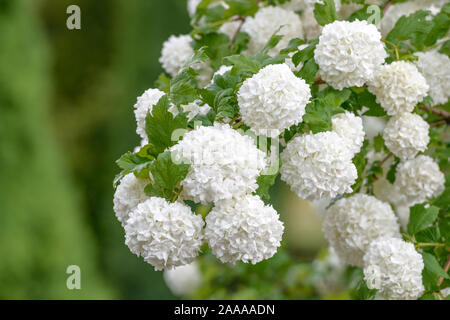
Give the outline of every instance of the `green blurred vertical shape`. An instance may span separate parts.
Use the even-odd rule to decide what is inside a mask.
[[[119,170],[113,162],[122,154],[139,144],[139,137],[135,134],[136,126],[133,111],[137,96],[141,95],[146,89],[153,87],[155,81],[162,70],[158,61],[162,44],[172,34],[188,33],[190,29],[185,0],[152,0],[148,1],[136,0],[116,0],[114,31],[115,43],[113,67],[110,73],[110,92],[114,92],[110,105],[111,111],[109,125],[108,154],[109,168],[105,171],[109,184]],[[120,290],[122,297],[134,299],[161,299],[174,298],[167,288],[162,278],[162,272],[153,272],[153,267],[131,253],[124,243],[124,232],[114,215],[112,208],[113,189],[109,188],[104,199],[103,207],[99,210],[101,225],[100,233],[104,235],[101,240],[104,263],[109,277]]]
[[[0,0],[0,268],[0,298],[14,299],[21,298],[31,299],[100,298],[110,298],[115,296],[105,284],[104,274],[96,264],[96,249],[90,229],[84,220],[78,202],[78,196],[72,185],[55,143],[49,114],[50,94],[50,57],[46,40],[39,22],[36,7],[38,1],[28,0]],[[66,267],[73,264],[81,267],[81,290],[68,290],[66,286]]]

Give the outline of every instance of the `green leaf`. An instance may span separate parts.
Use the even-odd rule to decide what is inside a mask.
[[[439,51],[441,53],[445,54],[450,57],[450,40],[448,40],[445,42],[444,43]]]
[[[391,165],[389,170],[386,176],[386,179],[392,184],[395,182],[396,178],[396,173],[399,162],[400,164],[400,160],[399,158],[395,157],[395,159],[392,165]]]
[[[170,82],[171,80],[166,74],[162,73],[155,82],[155,87],[162,91],[166,93],[169,93],[170,91]]]
[[[387,115],[386,111],[382,108],[380,104],[376,102],[376,96],[368,91],[366,88],[365,90],[357,94],[357,100],[359,105],[367,107],[369,110],[365,111],[363,115],[365,116],[369,116],[382,117]]]
[[[148,196],[154,196],[163,197],[170,201],[173,201],[175,196],[180,190],[179,184],[186,176],[189,170],[190,165],[183,163],[175,163],[172,159],[172,154],[168,151],[160,154],[156,160],[152,162],[149,168],[153,178],[154,183],[146,186],[145,191]]]
[[[313,84],[316,78],[316,75],[319,69],[319,67],[314,60],[315,59],[309,59],[303,66],[301,70],[296,73],[296,76],[301,78],[305,80],[305,82],[311,85]]]
[[[167,95],[164,95],[153,108],[151,113],[148,113],[146,120],[146,131],[148,138],[149,144],[151,144],[154,151],[158,154],[162,152],[167,148],[173,146],[178,140],[172,139],[172,135],[175,130],[183,129],[187,129],[188,119],[184,113],[180,113],[175,117],[173,117],[172,113],[168,111],[170,105]]]
[[[127,152],[119,158],[116,162],[119,167],[124,170],[124,174],[132,172],[138,176],[144,178],[148,178],[148,168],[152,160],[137,155],[130,152]]]
[[[292,52],[297,51],[299,46],[304,44],[305,42],[304,40],[297,38],[293,38],[295,39],[291,39],[287,47],[281,50],[281,53],[285,53],[284,54]]]
[[[261,67],[260,63],[250,58],[243,55],[232,55],[234,56],[229,56],[225,58],[224,59],[224,63],[227,65],[231,65],[241,72],[244,71],[251,72],[249,73],[255,74],[258,72]]]
[[[376,289],[371,289],[369,288],[364,280],[360,280],[356,288],[355,297],[358,300],[372,300],[375,298],[377,291]]]
[[[314,15],[318,23],[322,26],[333,22],[338,19],[337,15],[334,0],[323,0],[323,4],[319,3],[316,3],[314,7]]]
[[[428,227],[435,222],[439,213],[439,208],[432,206],[425,208],[425,204],[419,204],[410,208],[410,219],[407,228],[408,234],[413,235],[422,230]]]
[[[432,21],[433,25],[430,31],[425,38],[424,43],[427,46],[431,46],[435,44],[437,40],[442,38],[448,33],[450,25],[450,13],[449,15],[450,7],[450,3],[447,3],[443,8],[440,13],[435,16]]]
[[[332,131],[332,124],[331,120],[333,115],[344,112],[343,108],[331,106],[327,106],[323,100],[316,99],[306,106],[306,112],[302,119],[306,123],[313,133],[328,131]]]
[[[437,275],[438,277],[442,277],[445,279],[450,279],[450,277],[448,273],[443,269],[435,257],[435,256],[427,252],[422,252],[422,255],[425,267],[424,269],[433,274]]]
[[[194,38],[193,43],[194,50],[197,50],[203,47],[205,48],[205,52],[210,59],[211,67],[217,70],[223,63],[223,58],[231,53],[229,49],[229,45],[230,39],[226,34],[215,32],[211,32],[209,33],[203,33],[199,34]]]
[[[374,137],[374,147],[376,152],[380,152],[384,149],[385,145],[385,143],[382,135],[380,134]]]
[[[409,40],[413,46],[414,46],[419,50],[423,49],[425,40],[427,36],[430,32],[433,27],[433,22],[427,19],[430,14],[431,13],[427,11],[422,10],[414,12],[408,16],[402,16],[397,22],[393,29],[389,33],[386,38],[387,41],[394,43],[398,45],[403,41]]]
[[[327,87],[326,89],[319,92],[318,97],[319,98],[323,100],[326,106],[334,108],[339,107],[351,97],[352,91],[349,89],[338,90],[331,87]]]
[[[293,55],[292,60],[292,61],[296,67],[297,66],[301,63],[305,63],[309,60],[314,59],[314,52],[316,47],[318,43],[318,39],[314,40],[309,42],[309,45],[305,48],[304,48]]]
[[[355,183],[352,187],[353,192],[359,192],[362,186],[363,180],[363,175],[366,167],[368,163],[368,161],[366,157],[367,153],[367,149],[369,145],[369,141],[368,140],[364,140],[363,145],[359,153],[355,155],[353,159],[353,163],[357,169],[358,177]]]
[[[271,186],[272,187],[275,183],[277,176],[278,178],[279,172],[279,168],[280,162],[278,162],[277,166],[277,172],[274,172],[276,173],[270,175],[262,173],[261,174],[257,179],[258,188],[255,193],[257,195],[262,199],[270,200],[270,195],[269,191]]]

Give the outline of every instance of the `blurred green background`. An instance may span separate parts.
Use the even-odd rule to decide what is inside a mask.
[[[118,171],[114,162],[119,156],[139,143],[132,108],[138,96],[152,85],[162,70],[158,62],[162,43],[172,34],[188,33],[190,29],[185,0],[0,0],[0,299],[103,299],[107,298],[146,299],[175,298],[165,286],[161,272],[154,272],[151,266],[131,254],[124,244],[123,232],[112,210],[112,179]],[[285,236],[300,259],[311,259],[325,243],[319,230],[320,218],[284,189],[287,199],[279,199],[279,209],[289,226]],[[66,7],[75,3],[81,7],[81,30],[67,30],[66,25]],[[68,290],[66,286],[66,267],[77,264],[81,269],[81,290]]]

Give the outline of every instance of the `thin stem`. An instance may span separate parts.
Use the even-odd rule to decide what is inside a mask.
[[[383,8],[383,13],[385,14],[389,8],[392,4],[392,1],[390,0],[388,1],[387,1]]]
[[[314,81],[314,85],[326,84],[326,82],[322,79],[319,77]]]
[[[237,29],[233,35],[230,41],[228,48],[230,50],[232,49],[236,40],[237,36],[241,30],[244,23],[246,19],[245,17],[238,17],[234,20],[236,21],[240,21],[240,23]]]
[[[398,47],[395,43],[392,42],[387,40],[384,40],[382,41],[388,44],[393,47],[395,52],[396,58],[396,60],[400,60],[400,57]]]
[[[444,271],[447,273],[450,267],[450,256],[449,254],[445,265],[444,266]],[[440,277],[439,282],[439,286],[441,285],[444,279],[443,277]]]
[[[416,245],[418,248],[423,247],[443,247],[446,245],[442,243],[416,243]]]
[[[443,119],[450,120],[450,112],[447,112],[443,110],[437,109],[435,109],[426,105],[420,105],[419,108],[435,115],[442,117]]]
[[[386,161],[392,156],[393,156],[393,153],[391,152],[380,162],[380,166],[383,166]]]

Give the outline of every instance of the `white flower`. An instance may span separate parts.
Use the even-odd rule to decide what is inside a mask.
[[[191,39],[190,35],[184,35],[176,36],[172,35],[163,45],[161,56],[159,60],[166,72],[172,76],[176,76],[178,73],[194,54],[194,50],[191,46]]]
[[[184,112],[188,113],[187,117],[189,121],[193,120],[197,115],[206,115],[211,109],[209,105],[208,104],[200,105],[199,102],[195,101],[186,105],[182,105],[181,107],[183,111]],[[172,105],[169,109],[169,110],[174,116],[178,115],[179,111],[175,105]]]
[[[424,152],[427,148],[430,139],[428,134],[429,130],[429,124],[425,121],[419,115],[411,113],[404,113],[393,117],[388,122],[383,133],[383,137],[387,148],[396,156],[403,160],[410,159],[416,156],[420,152]]]
[[[289,141],[285,149],[281,154],[282,164],[280,171],[282,180],[288,184],[293,192],[295,192],[300,199],[313,201],[325,198],[333,198],[337,195],[352,192],[351,187],[357,179],[357,170],[351,160],[353,155],[340,137],[334,132],[321,132],[316,134],[306,134],[295,138]]]
[[[402,204],[406,203],[406,198],[400,191],[397,185],[391,183],[383,177],[379,177],[373,184],[373,191],[375,196],[382,201],[387,202],[394,204],[397,208]],[[391,166],[388,166],[387,168],[387,169]]]
[[[305,113],[305,108],[308,103],[311,96],[310,88],[303,79],[297,78],[286,64],[279,64],[277,65],[269,65],[262,69],[254,76],[245,80],[238,93],[237,97],[242,117],[243,122],[248,125],[258,135],[265,135],[273,137],[277,136],[287,128],[302,121],[302,118]],[[267,131],[271,131],[268,135]]]
[[[429,94],[433,100],[433,105],[445,104],[448,100],[450,96],[450,59],[447,55],[439,53],[438,51],[430,51],[423,53],[421,52],[414,54],[418,56],[418,59],[415,63],[419,70],[424,76],[430,88]]]
[[[404,241],[400,239],[386,237],[374,241],[370,244],[364,257],[364,277],[369,288],[374,289],[379,289],[378,294],[380,298],[394,300],[410,300],[417,299],[423,294],[424,290],[422,282],[422,271],[424,267],[422,256],[416,252],[413,244]]]
[[[386,121],[382,118],[373,116],[362,116],[364,130],[366,134],[367,139],[372,139],[383,131],[386,125]]]
[[[129,173],[123,177],[115,192],[113,201],[114,205],[114,210],[117,218],[124,226],[129,216],[129,212],[135,208],[139,203],[143,202],[149,198],[144,191],[145,186],[151,181],[137,178],[133,173]]]
[[[377,70],[379,69],[387,55],[381,40],[381,36],[375,26],[364,21],[357,20],[353,22],[343,21],[336,21],[324,27],[315,51],[315,60],[319,67],[319,73],[322,79],[338,90],[354,86],[361,87],[368,81],[372,79]]]
[[[202,275],[198,264],[194,261],[193,263],[186,265],[177,267],[171,270],[165,270],[163,275],[165,282],[170,289],[175,295],[180,296],[186,296],[192,294],[201,285],[202,279]]]
[[[400,163],[397,168],[395,184],[399,189],[402,194],[406,197],[405,204],[411,206],[415,204],[421,203],[429,199],[440,195],[444,190],[445,178],[443,173],[439,169],[439,167],[435,161],[428,156],[422,155],[414,159]]]
[[[399,225],[396,217],[389,204],[381,201],[372,196],[361,194],[356,194],[348,198],[344,198],[339,200],[329,208],[324,218],[323,229],[325,236],[340,258],[344,262],[352,265],[359,266],[363,266],[363,256],[370,243],[381,236],[400,237]]]
[[[345,111],[345,113],[341,113],[337,114],[332,117],[332,125],[333,131],[337,133],[345,142],[350,150],[351,153],[356,154],[359,152],[363,144],[365,135],[362,120],[361,118],[356,116],[351,112]]]
[[[205,237],[214,255],[224,263],[234,263],[238,261],[255,264],[265,259],[271,258],[276,252],[280,244],[284,228],[283,223],[279,221],[279,217],[276,211],[270,206],[266,206],[263,201],[256,196],[250,195],[246,195],[242,197],[218,202],[211,212],[207,215],[206,220]]]
[[[182,182],[184,198],[205,204],[255,191],[257,187],[256,180],[262,170],[266,165],[265,154],[257,148],[252,138],[240,134],[229,126],[217,123],[212,127],[203,126],[187,133],[179,143],[171,148],[177,158],[186,158],[191,165],[188,175]]]
[[[401,113],[413,111],[414,108],[427,94],[429,87],[423,75],[419,72],[414,64],[403,61],[396,61],[388,65],[384,65],[375,76],[375,78],[369,83],[368,90],[372,93],[376,95],[376,99],[386,111],[388,115],[392,116]]]
[[[147,140],[147,135],[145,129],[145,119],[148,113],[151,113],[153,106],[157,104],[161,97],[165,95],[165,93],[157,89],[147,89],[142,95],[137,98],[137,102],[134,106],[134,112],[137,124],[136,132],[142,139]]]
[[[192,262],[198,254],[203,241],[203,230],[204,222],[201,216],[193,214],[190,207],[180,202],[170,203],[163,198],[151,197],[131,211],[125,227],[125,242],[132,253],[142,257],[145,261],[154,266],[155,270],[172,269],[175,267],[188,264]]]
[[[309,0],[290,0],[292,1],[288,1],[280,5],[280,7],[286,10],[297,11],[301,11],[305,9],[306,9],[306,4],[305,2]]]
[[[196,10],[198,6],[202,1],[203,0],[188,0],[187,3],[187,8],[189,15],[191,18],[195,15],[196,11]]]
[[[249,54],[254,54],[261,50],[266,44],[274,33],[282,26],[282,27],[278,34],[283,36],[282,40],[277,45],[277,46],[269,51],[269,55],[274,55],[287,46],[290,40],[294,38],[303,38],[303,27],[299,16],[295,13],[291,11],[283,9],[279,7],[268,6],[259,10],[254,17],[248,17],[242,27],[242,31],[248,33],[250,36],[250,41],[248,47]]]

